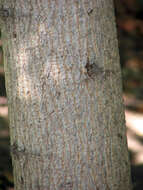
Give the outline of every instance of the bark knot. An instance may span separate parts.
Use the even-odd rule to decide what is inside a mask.
[[[94,79],[98,77],[101,77],[99,78],[106,80],[104,79],[108,79],[106,78],[112,75],[110,74],[114,74],[117,73],[113,70],[107,69],[102,68],[104,67],[100,67],[98,62],[96,61],[89,61],[89,60],[88,58],[85,66],[85,68],[87,72],[88,77],[92,79]]]
[[[72,190],[73,186],[73,182],[69,181],[67,182],[61,183],[60,188],[60,190]]]

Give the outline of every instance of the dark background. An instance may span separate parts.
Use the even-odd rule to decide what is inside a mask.
[[[128,143],[130,155],[131,164],[132,178],[134,190],[143,190],[143,0],[114,0],[115,6],[115,11],[117,27],[119,44],[120,59],[122,71],[123,83],[123,96],[126,108],[125,112],[126,116],[127,132]],[[2,53],[2,45],[0,40],[0,190],[14,190],[13,185],[12,168],[10,155],[9,150],[9,142],[8,119],[8,114],[5,84],[3,64]]]

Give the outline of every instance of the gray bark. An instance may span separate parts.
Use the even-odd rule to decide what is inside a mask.
[[[11,142],[11,148],[14,171],[15,190],[115,190],[131,190],[130,175],[130,170],[127,146],[123,103],[122,98],[121,75],[119,63],[118,44],[117,42],[115,20],[112,0],[21,0],[1,0],[0,5],[0,12],[3,40],[6,83],[8,100]]]

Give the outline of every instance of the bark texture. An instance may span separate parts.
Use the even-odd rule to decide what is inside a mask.
[[[10,126],[11,144],[11,148],[14,170],[15,190],[131,190],[130,175],[130,171],[126,138],[126,134],[122,96],[121,79],[114,13],[112,0],[2,0],[0,2],[0,12],[4,49],[6,82],[8,99]]]

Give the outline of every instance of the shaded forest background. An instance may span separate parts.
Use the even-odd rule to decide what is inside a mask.
[[[117,27],[119,43],[120,59],[122,71],[123,83],[123,96],[125,104],[126,112],[127,135],[128,139],[128,143],[130,154],[132,174],[132,178],[134,190],[143,190],[143,126],[143,0],[114,0],[115,4],[115,10]],[[12,168],[9,147],[9,141],[8,118],[8,112],[6,95],[4,73],[3,64],[2,49],[2,45],[0,40],[0,190],[14,190],[13,183]]]

